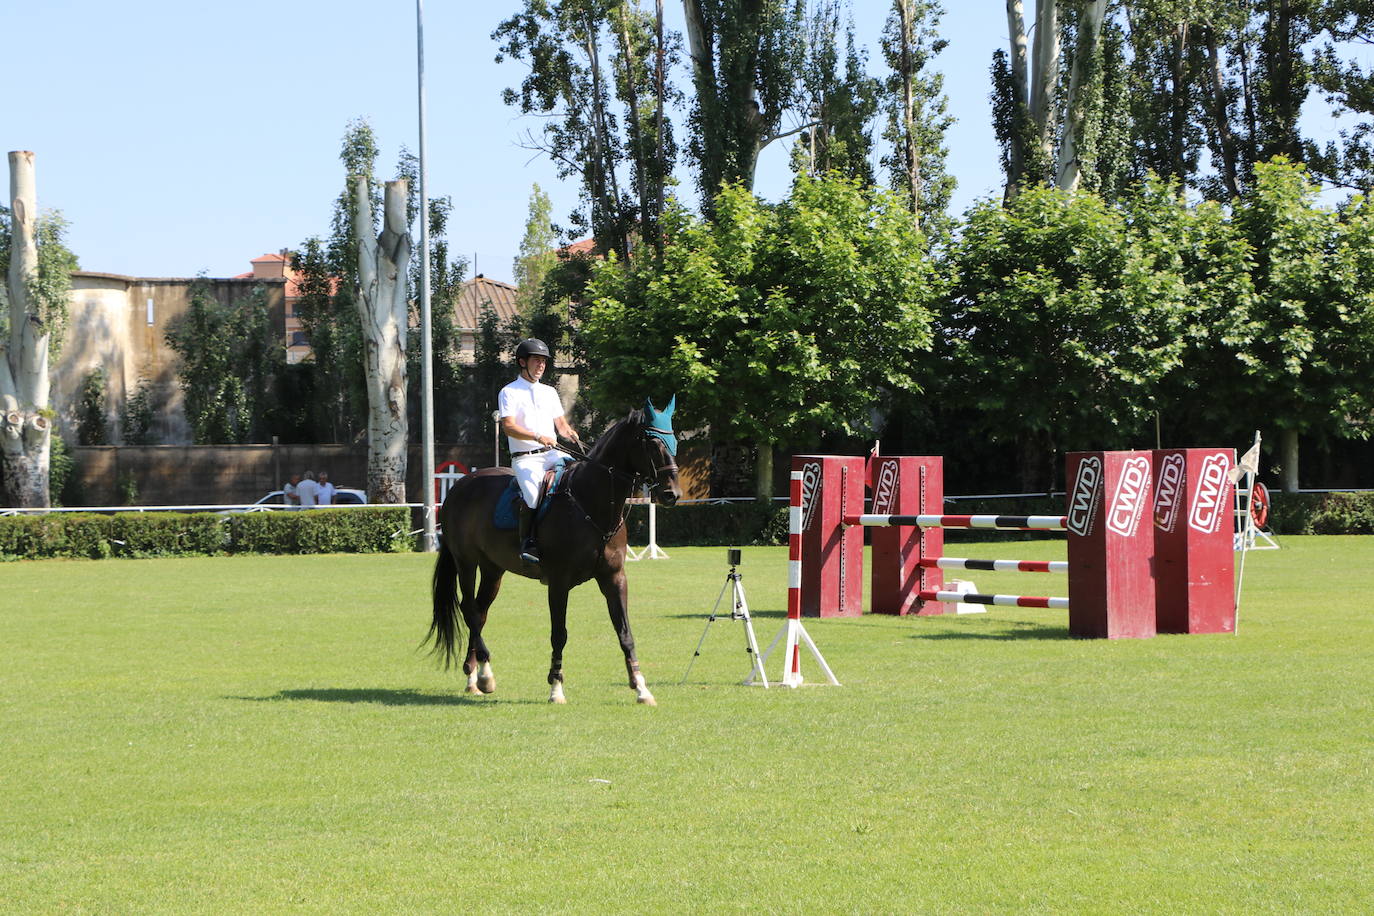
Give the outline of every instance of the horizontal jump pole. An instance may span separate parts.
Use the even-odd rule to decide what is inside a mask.
[[[1029,561],[1002,559],[975,559],[948,557],[927,558],[918,559],[919,566],[930,568],[999,571],[1041,572],[1050,573],[1068,573],[1068,561]]]
[[[882,527],[913,526],[929,528],[970,528],[1024,530],[1065,530],[1067,526],[1067,516],[1017,516],[983,515],[864,515],[844,516],[844,524],[851,526]]]
[[[923,601],[936,601],[944,603],[971,603],[1000,606],[1060,609],[1069,609],[1069,599],[1065,597],[1046,597],[994,594],[965,593],[942,591],[920,591],[917,597]]]

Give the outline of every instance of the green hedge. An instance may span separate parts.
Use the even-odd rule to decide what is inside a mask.
[[[235,553],[355,553],[408,551],[414,549],[414,540],[409,537],[410,523],[409,509],[404,508],[367,507],[355,509],[321,511],[254,512],[233,516],[230,525]]]
[[[1324,494],[1271,492],[1270,530],[1277,534],[1374,534],[1374,493],[1328,493]]]
[[[410,533],[410,512],[406,507],[366,507],[314,512],[260,512],[226,515],[215,513],[120,513],[113,515],[65,513],[0,517],[0,559],[146,557],[248,553],[351,553],[405,551],[415,548]]]

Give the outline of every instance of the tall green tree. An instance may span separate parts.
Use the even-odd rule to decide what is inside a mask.
[[[333,206],[329,236],[308,238],[293,256],[292,267],[300,273],[301,297],[296,308],[312,350],[315,381],[308,387],[317,399],[316,410],[322,426],[315,434],[334,442],[352,441],[362,429],[362,420],[367,414],[362,331],[357,308],[358,270],[353,183],[357,177],[367,178],[373,215],[381,211],[381,198],[374,172],[379,147],[369,122],[359,119],[347,124],[338,155],[346,178]],[[376,225],[364,228],[375,235]]]
[[[284,362],[284,352],[272,326],[265,289],[258,285],[250,295],[235,302],[219,302],[203,274],[192,283],[188,308],[166,331],[167,344],[182,358],[177,373],[194,442],[198,444],[242,443],[263,440],[263,419],[270,410],[269,394],[273,375]]]
[[[1374,71],[1360,61],[1358,51],[1374,44],[1374,9],[1364,0],[1324,0],[1316,5],[1317,24],[1323,30],[1322,43],[1313,53],[1311,64],[1313,81],[1323,94],[1333,116],[1343,118],[1339,141],[1331,141],[1320,147],[1310,140],[1305,143],[1304,156],[1314,175],[1325,182],[1367,193],[1374,188]]]
[[[529,145],[551,157],[561,179],[576,176],[581,184],[583,206],[570,217],[575,231],[591,231],[602,251],[628,252],[636,231],[652,239],[675,153],[671,122],[663,112],[673,90],[662,75],[671,68],[676,52],[675,38],[664,34],[657,17],[646,14],[633,0],[525,0],[522,9],[502,22],[491,36],[499,43],[498,63],[509,58],[527,63],[530,72],[518,88],[504,91],[503,100],[526,114],[538,114],[546,120],[539,134],[528,134]]]
[[[830,172],[858,179],[865,186],[873,185],[875,178],[871,163],[873,122],[878,109],[880,83],[866,73],[866,59],[857,46],[852,22],[845,23],[841,48],[841,4],[833,1],[818,8],[809,23],[807,55],[802,78],[802,112],[810,124],[797,138],[792,153],[794,171],[805,172],[813,177]]]
[[[766,206],[739,184],[723,188],[714,201],[712,223],[697,219],[680,209],[670,210],[661,267],[650,259],[612,260],[598,269],[588,290],[592,303],[581,332],[586,340],[592,404],[608,412],[677,391],[682,428],[709,425],[714,439],[754,444],[758,451],[758,496],[771,497],[773,447],[825,431],[869,432],[873,408],[887,392],[916,388],[910,369],[915,354],[929,345],[930,310],[940,291],[931,260],[903,202],[888,192],[863,189],[855,179],[800,177],[785,203]]]
[[[1155,409],[1158,384],[1181,358],[1185,286],[1174,272],[1156,270],[1157,261],[1132,238],[1122,214],[1092,194],[1041,187],[1025,188],[1006,206],[984,201],[973,208],[951,256],[956,278],[948,304],[938,323],[939,354],[945,366],[944,390],[960,391],[975,410],[973,423],[989,443],[1017,447],[1025,489],[1048,490],[1055,483],[1057,454],[1066,448],[1107,448],[1129,443]]]
[[[557,238],[552,223],[552,208],[549,196],[536,182],[532,189],[529,201],[525,230],[516,259],[513,264],[513,278],[518,290],[517,301],[522,314],[532,314],[540,299],[540,289],[545,277],[557,262]]]
[[[796,131],[781,129],[786,114],[795,110],[801,98],[798,76],[803,70],[806,51],[806,14],[801,0],[683,0],[693,89],[689,151],[702,198],[708,208],[723,184],[738,183],[752,190],[760,152],[769,144]]]
[[[892,0],[892,9],[886,21],[882,37],[882,51],[890,73],[883,86],[883,107],[887,115],[884,136],[891,148],[884,158],[892,187],[904,194],[916,222],[931,237],[946,237],[952,229],[947,211],[957,180],[946,171],[947,148],[944,135],[955,119],[949,114],[943,74],[934,69],[934,60],[949,44],[937,34],[943,6],[935,0]]]
[[[1244,364],[1243,379],[1249,404],[1262,405],[1267,425],[1278,426],[1284,489],[1295,490],[1299,485],[1299,437],[1367,437],[1371,431],[1369,379],[1374,378],[1374,293],[1370,292],[1367,271],[1374,267],[1374,206],[1360,197],[1343,214],[1317,204],[1317,188],[1303,169],[1280,158],[1256,165],[1253,189],[1236,206],[1235,219],[1253,252],[1253,300],[1237,350]]]

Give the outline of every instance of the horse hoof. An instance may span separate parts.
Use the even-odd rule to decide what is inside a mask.
[[[477,686],[478,692],[485,694],[493,694],[496,688],[496,683],[493,677],[488,679],[479,679]]]
[[[475,684],[469,684],[465,689],[465,693],[471,695],[480,695],[484,692]]]
[[[637,704],[655,707],[657,706],[655,698],[650,695],[637,697]]]
[[[549,702],[550,704],[561,705],[566,705],[567,701],[565,697],[561,695],[555,695],[550,697]]]

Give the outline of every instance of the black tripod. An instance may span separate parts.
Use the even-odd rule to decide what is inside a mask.
[[[737,570],[739,559],[738,550],[731,550],[730,555],[731,565],[720,593],[707,621],[706,626],[680,683],[685,683],[695,660],[700,655],[712,623],[722,614],[718,613],[727,588],[732,591],[732,605],[729,619],[743,621],[746,635],[746,652],[750,655],[751,671],[744,683],[751,684],[757,680],[765,689],[769,686],[762,664],[743,587],[741,574]]]

